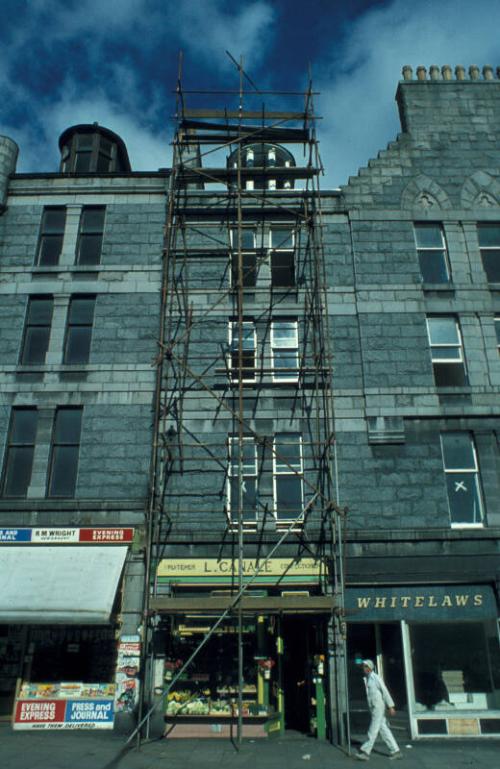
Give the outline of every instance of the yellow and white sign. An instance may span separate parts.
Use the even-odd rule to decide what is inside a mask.
[[[237,583],[239,576],[239,563],[237,559],[202,559],[183,558],[179,559],[164,559],[160,561],[157,571],[158,581],[162,583],[168,582],[188,584],[226,584]],[[308,584],[318,583],[325,568],[321,561],[310,558],[305,558],[300,560],[278,558],[266,560],[244,559],[242,563],[244,581],[253,578],[253,584],[260,585]]]

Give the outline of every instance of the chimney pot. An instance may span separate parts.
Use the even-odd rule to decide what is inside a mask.
[[[411,66],[410,65],[407,65],[403,66],[402,71],[403,77],[405,81],[412,80],[413,75],[413,71]]]
[[[429,69],[430,79],[434,81],[440,79],[440,71],[438,66],[436,65],[431,65]]]
[[[488,65],[484,65],[482,71],[484,80],[492,80],[494,79],[492,66]]]
[[[455,71],[456,79],[461,81],[465,79],[465,69],[462,65],[458,65],[455,67]]]
[[[478,66],[476,65],[471,65],[469,68],[469,75],[471,80],[478,80],[479,78],[480,71]]]
[[[420,81],[425,81],[426,79],[426,68],[423,66],[418,66],[416,72],[417,70],[417,79]]]
[[[452,70],[450,65],[445,65],[441,68],[442,76],[443,80],[448,80],[448,81],[452,79]]]

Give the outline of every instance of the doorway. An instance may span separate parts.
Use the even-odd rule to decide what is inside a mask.
[[[281,677],[282,685],[284,692],[284,722],[286,730],[293,730],[306,734],[312,734],[316,716],[314,702],[315,698],[314,671],[314,656],[324,653],[324,642],[322,625],[315,619],[297,616],[286,616],[281,619],[281,636],[283,640],[283,651]]]
[[[355,737],[366,732],[370,719],[367,707],[365,690],[362,672],[361,661],[368,658],[374,661],[378,672],[385,682],[394,700],[396,707],[396,716],[391,719],[391,726],[395,731],[396,739],[409,737],[409,723],[404,659],[401,626],[401,622],[389,622],[387,623],[352,623],[348,624],[347,641],[349,703],[351,730]]]

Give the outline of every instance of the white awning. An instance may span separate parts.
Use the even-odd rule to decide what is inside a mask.
[[[7,546],[0,549],[0,622],[15,624],[103,624],[109,620],[127,552],[127,546],[60,546]]]

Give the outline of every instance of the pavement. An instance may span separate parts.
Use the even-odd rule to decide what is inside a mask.
[[[9,723],[0,723],[0,769],[346,769],[364,765],[327,742],[316,740],[294,732],[288,732],[282,738],[245,739],[237,749],[229,739],[159,739],[142,742],[139,749],[134,741],[131,748],[123,749],[126,737],[111,731],[13,731]],[[440,738],[424,741],[402,742],[403,760],[394,762],[388,760],[385,745],[377,744],[369,762],[373,769],[388,769],[392,766],[409,769],[493,769],[500,766],[500,739],[462,740],[445,740]],[[354,753],[358,745],[352,745]]]

